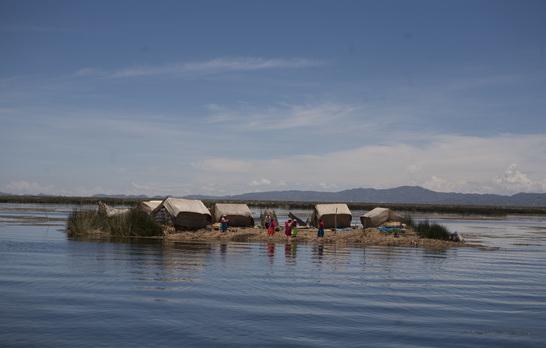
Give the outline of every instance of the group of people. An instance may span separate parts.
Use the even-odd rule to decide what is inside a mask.
[[[290,218],[284,223],[284,232],[286,237],[296,237],[298,233],[297,225],[297,221]],[[271,217],[270,215],[266,215],[265,220],[265,227],[269,236],[273,236],[275,232],[277,225],[276,220]],[[320,219],[317,233],[317,237],[321,238],[324,237],[324,220]]]
[[[273,236],[275,232],[277,225],[276,219],[273,219],[270,215],[266,215],[265,220],[265,227],[269,236]]]
[[[297,225],[297,221],[290,218],[285,222],[284,228],[284,232],[286,237],[296,237],[298,233]],[[269,215],[266,215],[264,223],[268,236],[273,236],[276,230],[277,226],[277,221]],[[220,229],[222,233],[228,232],[229,224],[229,220],[226,215],[222,215],[220,219]],[[324,227],[325,225],[323,220],[319,218],[317,237],[321,238],[324,237]]]

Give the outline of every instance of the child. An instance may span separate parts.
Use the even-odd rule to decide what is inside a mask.
[[[222,215],[221,219],[220,220],[220,224],[221,232],[223,233],[227,232],[228,228],[229,221],[225,215]]]
[[[295,219],[292,223],[292,228],[291,235],[292,237],[296,237],[298,232],[297,226],[297,222]]]

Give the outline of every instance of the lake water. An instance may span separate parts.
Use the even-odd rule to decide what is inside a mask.
[[[494,249],[462,248],[439,251],[411,248],[342,246],[317,244],[217,243],[116,243],[68,240],[62,229],[70,206],[0,204],[0,347],[40,347],[231,346],[235,347],[290,346],[359,347],[363,346],[428,347],[545,347],[546,341],[546,217],[510,216],[500,219],[463,218],[455,216],[430,216],[434,220],[462,233],[468,240],[481,243]]]

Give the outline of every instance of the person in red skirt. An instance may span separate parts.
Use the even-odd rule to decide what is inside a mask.
[[[268,234],[269,236],[273,236],[275,232],[276,226],[276,224],[275,219],[271,219],[271,220],[267,229]]]
[[[292,231],[292,221],[293,220],[289,219],[285,222],[285,236],[287,237],[291,237]]]

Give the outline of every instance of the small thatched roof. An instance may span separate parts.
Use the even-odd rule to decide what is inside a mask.
[[[361,216],[360,220],[364,228],[371,227],[376,227],[381,225],[388,221],[401,221],[401,216],[396,213],[388,208],[377,207]]]
[[[130,209],[128,208],[114,208],[99,200],[98,205],[98,213],[105,216],[110,217],[118,215],[121,215],[129,213]]]
[[[194,213],[206,215],[211,216],[210,212],[203,203],[203,202],[199,200],[195,200],[172,198],[169,197],[160,203],[154,210],[155,211],[164,207],[169,213],[173,217],[177,217],[181,213]]]
[[[265,210],[261,212],[260,217],[260,223],[263,228],[265,225],[266,220],[266,216],[268,216],[269,215],[271,220],[274,221],[276,226],[279,226],[279,224],[276,212],[272,209],[270,208],[266,208]]]
[[[199,200],[194,200],[170,198],[166,198],[151,213],[155,221],[164,224],[173,224],[178,229],[197,229],[205,227],[211,223],[211,214],[204,204]]]
[[[333,214],[344,215],[351,215],[351,211],[349,209],[347,204],[341,203],[343,204],[318,204],[314,207],[320,219],[320,216],[325,215]]]
[[[149,214],[163,202],[160,200],[150,200],[148,201],[143,201],[138,204],[137,208],[140,210],[145,212]]]

